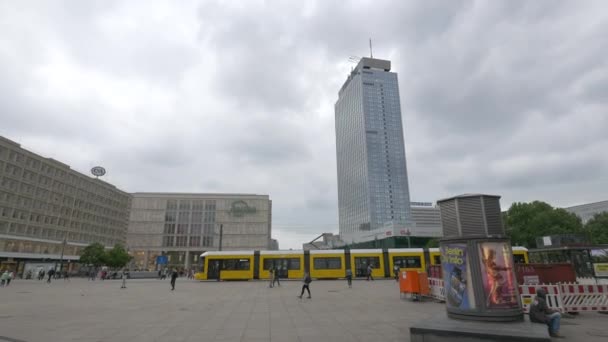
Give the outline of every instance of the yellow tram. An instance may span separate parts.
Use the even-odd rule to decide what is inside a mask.
[[[286,279],[302,279],[308,269],[312,278],[321,279],[333,279],[344,278],[346,274],[346,269],[351,269],[355,277],[366,277],[368,265],[372,267],[372,274],[374,278],[392,277],[394,267],[398,266],[400,270],[407,270],[426,271],[429,265],[441,265],[440,248],[396,248],[390,249],[315,250],[307,251],[298,250],[280,251],[211,251],[201,254],[198,269],[195,278],[199,280],[235,280],[270,279],[270,268],[277,270],[279,278]],[[513,247],[514,263],[529,263],[528,250],[523,247]]]

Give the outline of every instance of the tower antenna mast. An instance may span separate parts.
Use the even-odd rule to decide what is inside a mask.
[[[372,45],[372,41],[370,37],[369,41],[370,53],[370,58],[373,58]]]

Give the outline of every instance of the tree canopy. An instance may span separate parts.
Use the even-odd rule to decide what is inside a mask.
[[[608,212],[603,212],[596,215],[586,223],[585,228],[586,231],[589,235],[590,239],[593,244],[608,244]]]
[[[507,235],[511,238],[513,244],[531,248],[536,247],[536,238],[549,235],[583,233],[583,226],[580,218],[574,214],[559,208],[554,208],[545,202],[537,201],[529,203],[513,203],[504,217],[505,221]]]
[[[99,243],[93,243],[86,247],[85,247],[81,254],[80,258],[80,262],[87,265],[100,266],[105,263],[105,249],[103,245]]]
[[[80,257],[80,262],[87,265],[92,265],[96,267],[103,265],[106,265],[113,268],[118,268],[123,267],[130,261],[131,257],[123,246],[119,244],[115,245],[110,251],[106,251],[104,246],[99,243],[94,243],[84,248]]]
[[[439,239],[433,238],[434,239],[429,239],[425,245],[426,248],[435,248],[439,247]]]
[[[122,245],[118,244],[106,253],[105,260],[105,264],[110,267],[117,268],[124,267],[128,263],[131,258],[125,248]]]

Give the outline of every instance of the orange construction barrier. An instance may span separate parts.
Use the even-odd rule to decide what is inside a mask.
[[[400,295],[405,294],[410,294],[413,298],[417,298],[424,295],[429,295],[430,291],[428,278],[426,273],[422,272],[414,271],[401,271],[400,274],[399,281]]]

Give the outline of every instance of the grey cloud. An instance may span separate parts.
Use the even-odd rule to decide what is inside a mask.
[[[67,1],[61,5],[41,3],[0,4],[0,74],[0,134],[85,171],[98,162],[108,167],[111,182],[128,191],[250,192],[271,194],[276,234],[289,240],[287,247],[299,248],[302,240],[337,228],[337,201],[333,107],[339,88],[350,70],[348,55],[368,55],[367,38],[374,39],[374,57],[392,59],[394,69],[399,75],[411,192],[413,200],[431,200],[463,192],[490,192],[504,194],[503,207],[514,201],[540,199],[559,204],[605,199],[607,164],[604,154],[607,147],[606,87],[608,18],[603,1],[464,1],[402,1],[344,2],[340,1],[243,3],[142,3]],[[58,60],[74,67],[78,84],[67,84],[65,71],[52,64]],[[40,79],[41,70],[51,71],[52,79]]]

